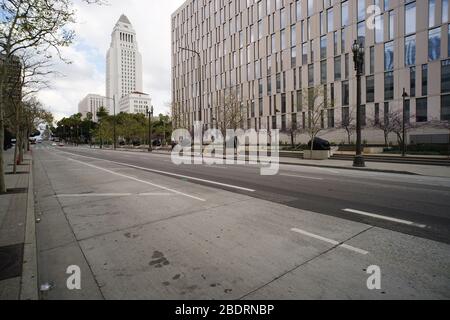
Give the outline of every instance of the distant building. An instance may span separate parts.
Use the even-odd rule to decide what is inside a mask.
[[[151,106],[151,99],[149,95],[144,93],[138,92],[133,92],[123,97],[120,101],[120,112],[132,114],[136,114],[140,113],[145,114],[147,109]]]
[[[89,94],[82,100],[81,100],[78,106],[78,112],[82,114],[84,119],[88,115],[86,114],[91,113],[92,115],[92,119],[94,122],[98,122],[97,113],[101,107],[105,107],[108,112],[107,104],[107,100],[106,97],[96,94]]]
[[[4,101],[8,104],[12,104],[20,102],[22,98],[22,85],[21,81],[22,65],[19,58],[15,56],[13,56],[8,59],[3,55],[0,55],[0,69],[7,59],[7,70],[6,68],[7,75],[4,87],[3,96]]]
[[[115,98],[116,102],[116,111],[122,98],[133,92],[143,92],[142,67],[142,57],[138,50],[136,34],[128,18],[123,14],[114,27],[111,37],[111,44],[107,54],[106,71],[106,97],[109,98],[107,102],[112,112],[112,99]]]

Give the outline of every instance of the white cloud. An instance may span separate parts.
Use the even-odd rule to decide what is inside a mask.
[[[67,65],[58,62],[57,70],[65,75],[52,80],[52,88],[40,92],[39,97],[44,104],[52,111],[57,119],[76,113],[79,101],[89,93],[105,94],[105,61],[106,53],[109,47],[113,28],[122,13],[128,16],[137,34],[137,39],[143,62],[144,91],[150,94],[157,113],[164,113],[168,111],[165,104],[171,100],[170,87],[171,69],[170,46],[170,16],[179,6],[183,4],[184,0],[168,0],[164,1],[156,0],[109,0],[109,4],[104,6],[88,5],[80,2],[76,2],[77,16],[77,23],[74,27],[77,35],[75,43],[70,47],[63,50],[63,56],[74,63]]]

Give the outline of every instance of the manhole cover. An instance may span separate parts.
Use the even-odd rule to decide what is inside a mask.
[[[17,245],[8,246],[4,247],[0,247],[0,281],[21,276],[22,272],[23,256],[23,244],[19,244]]]

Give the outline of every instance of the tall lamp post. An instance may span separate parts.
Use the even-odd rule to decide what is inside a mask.
[[[402,148],[402,157],[405,157],[406,155],[407,149],[406,125],[407,121],[406,116],[406,98],[409,97],[409,96],[406,91],[404,87],[402,96],[403,100],[403,112],[402,131],[402,139],[403,143]]]
[[[357,86],[357,117],[356,131],[357,135],[356,150],[356,154],[353,165],[355,167],[365,167],[365,163],[362,150],[362,134],[361,99],[361,77],[363,72],[364,58],[364,47],[356,39],[352,47],[353,54],[356,74]]]
[[[198,115],[195,116],[198,118],[198,121],[202,121],[202,68],[201,55],[198,51],[183,47],[179,47],[180,50],[182,50],[193,53],[198,56],[198,64],[199,62],[198,69],[198,73],[199,93],[199,106]],[[204,127],[202,124],[201,144],[201,152],[203,153],[202,148],[203,150],[203,131]]]
[[[198,69],[198,73],[199,93],[199,107],[198,114],[197,116],[199,121],[202,121],[202,80],[201,82],[202,74],[201,55],[198,51],[187,48],[181,47],[178,48],[181,50],[182,50],[190,52],[196,54],[198,58],[198,64],[199,62]]]
[[[113,101],[113,140],[114,138],[113,147],[115,151],[117,146],[116,143],[116,108],[116,100],[114,95],[113,94],[113,98],[106,97],[106,99]]]
[[[150,110],[147,105],[146,112],[148,116],[149,126],[148,136],[149,144],[148,152],[152,152],[153,151],[152,144],[152,119],[154,111],[153,106],[150,107]]]

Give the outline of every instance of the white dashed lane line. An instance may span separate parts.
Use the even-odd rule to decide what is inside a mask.
[[[343,243],[314,234],[297,228],[294,228],[290,230],[292,231],[301,234],[305,236],[313,238],[330,244],[334,246],[335,246],[349,250],[363,255],[367,255],[369,252]]]
[[[377,214],[365,212],[363,211],[351,209],[343,209],[344,212],[352,213],[377,219],[379,219],[393,222],[403,224],[420,228],[426,228],[427,226],[422,224],[418,224],[414,222],[395,218],[385,216]]]

